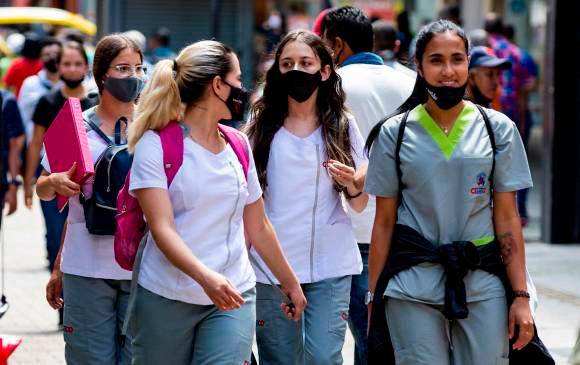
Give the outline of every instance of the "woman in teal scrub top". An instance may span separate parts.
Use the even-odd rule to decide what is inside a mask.
[[[515,124],[503,114],[485,108],[495,142],[495,151],[482,114],[475,104],[463,99],[468,78],[469,42],[462,29],[450,22],[441,20],[427,25],[418,35],[416,54],[418,75],[414,92],[393,117],[387,118],[371,132],[367,145],[371,155],[364,190],[377,197],[377,206],[369,262],[369,301],[379,296],[384,297],[386,317],[396,364],[508,364],[509,338],[518,336],[512,348],[521,349],[532,339],[534,330],[526,284],[524,241],[516,204],[515,191],[533,186],[523,145]],[[392,234],[402,226],[433,247],[435,252],[442,252],[445,245],[458,242],[482,250],[488,245],[500,244],[496,254],[498,261],[500,251],[515,298],[508,311],[504,286],[498,276],[475,265],[461,279],[465,287],[466,316],[449,319],[446,292],[450,267],[433,261],[420,263],[393,275],[383,292],[372,293],[391,252],[394,256]],[[400,150],[395,151],[404,112],[408,112]],[[397,155],[400,160],[400,176],[397,172]]]

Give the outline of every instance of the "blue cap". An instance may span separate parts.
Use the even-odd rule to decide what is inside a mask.
[[[483,67],[498,68],[503,70],[511,68],[511,61],[507,59],[502,58],[498,58],[492,49],[487,47],[481,46],[477,46],[472,49],[470,53],[470,58],[469,69],[479,67]]]

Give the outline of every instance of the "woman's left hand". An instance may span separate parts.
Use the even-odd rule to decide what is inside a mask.
[[[525,298],[516,297],[511,306],[509,312],[509,338],[512,339],[515,334],[515,329],[518,325],[518,336],[517,340],[512,347],[515,350],[520,350],[526,346],[531,340],[534,334],[534,322],[529,305],[529,301]]]
[[[340,185],[347,187],[354,187],[354,182],[356,170],[352,167],[346,165],[334,160],[329,160],[327,163],[327,167],[329,172],[336,182]]]

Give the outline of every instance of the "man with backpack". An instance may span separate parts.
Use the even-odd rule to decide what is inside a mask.
[[[333,50],[336,64],[340,67],[338,73],[342,79],[342,85],[346,95],[346,104],[353,114],[363,137],[366,139],[372,127],[384,117],[399,107],[411,93],[413,86],[413,79],[404,74],[385,65],[381,57],[373,53],[373,29],[369,18],[358,8],[346,6],[329,11],[323,18],[321,29],[321,35],[329,47]],[[367,364],[367,353],[366,336],[367,330],[368,300],[365,300],[368,290],[368,257],[375,207],[374,197],[369,197],[367,208],[361,213],[351,212],[351,216],[364,265],[362,274],[352,277],[351,294],[349,312],[349,326],[355,340],[355,365]]]

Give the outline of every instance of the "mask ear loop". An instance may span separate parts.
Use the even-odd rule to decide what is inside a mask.
[[[213,86],[213,81],[211,86],[213,92],[216,97],[225,104],[227,108],[227,101],[229,97],[224,100],[222,99],[216,91]],[[230,87],[230,95],[233,91],[233,86],[232,86],[227,82],[220,77],[220,82],[224,83],[225,84],[229,87]]]

